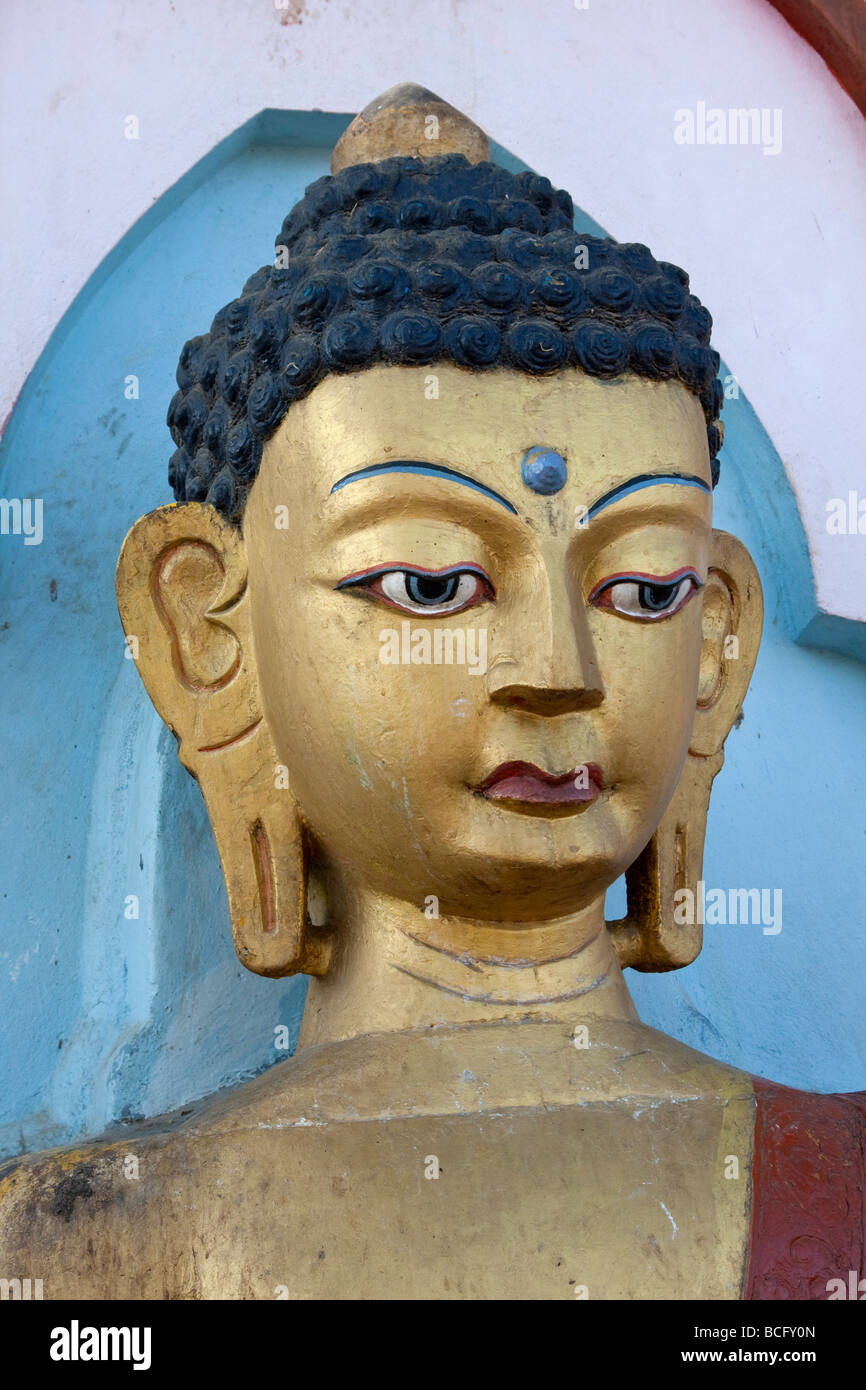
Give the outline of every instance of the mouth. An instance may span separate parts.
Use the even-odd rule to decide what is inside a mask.
[[[503,804],[508,808],[529,814],[542,815],[571,814],[594,801],[605,788],[601,769],[594,763],[583,764],[563,774],[551,774],[533,764],[521,761],[510,761],[500,765],[473,790],[476,795]]]

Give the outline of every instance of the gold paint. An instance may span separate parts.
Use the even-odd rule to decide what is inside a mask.
[[[621,498],[582,528],[579,511],[628,478],[653,471],[710,477],[701,406],[680,384],[625,377],[605,384],[571,368],[544,378],[436,364],[438,400],[425,398],[426,368],[381,367],[323,380],[269,439],[240,532],[202,503],[166,506],[141,519],[127,537],[118,566],[118,600],[126,634],[139,637],[139,670],[156,709],[180,738],[179,757],[201,784],[223,865],[238,956],[260,975],[312,974],[298,1055],[235,1091],[115,1141],[23,1158],[5,1182],[0,1226],[7,1268],[46,1268],[45,1297],[272,1298],[280,1287],[292,1298],[572,1298],[585,1285],[591,1298],[739,1298],[747,1245],[753,1097],[750,1079],[640,1024],[622,969],[664,970],[688,963],[700,948],[700,929],[674,924],[673,892],[699,879],[710,788],[752,673],[761,627],[760,581],[744,547],[712,526],[709,493],[668,483]],[[447,618],[411,615],[410,626],[486,640],[485,663],[383,664],[381,633],[408,620],[400,610],[337,585],[348,576],[386,565],[437,569],[466,563],[488,573],[497,598]],[[606,786],[592,803],[548,813],[486,799],[474,790],[498,764],[520,759],[556,775],[595,762]],[[650,623],[599,608],[588,597],[606,577],[634,572],[665,575],[688,566],[706,583],[676,615]],[[467,474],[508,499],[517,511],[445,478],[392,473],[331,490],[346,474],[391,459],[419,459]],[[520,480],[522,454],[541,441],[568,459],[568,482],[553,500],[534,495]],[[344,138],[344,157],[357,159],[376,128],[395,152],[387,105]],[[604,923],[605,889],[625,871],[630,910],[623,922]],[[128,1149],[140,1159],[142,1181],[125,1181],[121,1158]],[[741,1157],[741,1180],[724,1179],[724,1155]],[[59,1186],[85,1167],[87,1195]],[[289,507],[289,531],[274,526],[276,507]],[[423,1176],[430,1155],[442,1166],[435,1181]]]
[[[362,1298],[411,1299],[575,1299],[575,1286],[586,1286],[590,1298],[736,1299],[741,1289],[749,1181],[724,1179],[724,1154],[748,1155],[754,1104],[749,1079],[638,1023],[599,1020],[589,1028],[590,1047],[575,1049],[569,1030],[558,1023],[496,1024],[378,1034],[315,1047],[177,1121],[172,1132],[138,1134],[125,1142],[139,1159],[141,1180],[123,1178],[121,1145],[108,1153],[90,1149],[90,1196],[77,1198],[65,1217],[49,1216],[57,1187],[57,1152],[25,1158],[17,1169],[18,1188],[3,1206],[4,1257],[9,1268],[30,1267],[34,1208],[38,1212],[45,1297],[273,1299],[284,1288],[290,1299]],[[436,1180],[423,1177],[430,1155],[442,1168]]]
[[[237,953],[247,967],[268,977],[304,970],[313,974],[327,967],[328,941],[306,927],[306,903],[303,828],[289,793],[275,789],[276,754],[261,712],[254,674],[244,553],[239,534],[206,505],[164,506],[142,519],[126,538],[118,564],[118,598],[127,634],[139,636],[139,669],[158,711],[180,739],[179,758],[201,785],[222,858]]]

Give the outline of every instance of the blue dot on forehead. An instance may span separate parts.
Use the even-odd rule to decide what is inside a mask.
[[[561,490],[567,480],[567,465],[562,455],[555,450],[539,445],[528,450],[522,459],[521,470],[523,482],[534,492],[541,495],[552,495]]]

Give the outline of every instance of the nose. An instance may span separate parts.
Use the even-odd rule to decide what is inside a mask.
[[[604,700],[604,689],[597,661],[586,608],[581,594],[575,590],[560,555],[558,564],[540,565],[537,582],[513,616],[513,626],[509,625],[510,648],[493,658],[488,675],[488,692],[493,703],[543,716],[552,716],[595,708]]]

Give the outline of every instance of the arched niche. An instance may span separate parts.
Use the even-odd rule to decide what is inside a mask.
[[[329,152],[351,116],[265,110],[205,157],[131,228],[90,279],[52,335],[16,406],[2,443],[2,495],[44,499],[44,537],[39,546],[3,537],[3,707],[11,795],[0,811],[9,864],[2,887],[4,1024],[16,1047],[4,1050],[0,1151],[12,1152],[98,1132],[110,1122],[158,1113],[253,1074],[286,1055],[274,1045],[284,1025],[296,1037],[305,991],[304,980],[267,981],[245,973],[234,957],[218,860],[198,788],[176,761],[174,740],[152,710],[124,643],[114,601],[113,568],[125,532],[140,514],[170,499],[166,475],[172,445],[164,422],[179,350],[272,254],[274,233],[307,184],[327,170]],[[705,871],[708,885],[783,889],[784,929],[774,936],[747,925],[706,931],[703,955],[687,972],[629,979],[644,1020],[730,1062],[796,1086],[841,1090],[863,1086],[866,1044],[861,1025],[864,981],[854,869],[861,847],[863,666],[837,653],[803,646],[801,637],[849,647],[852,635],[821,630],[804,533],[784,467],[742,392],[728,403],[716,524],[736,532],[754,553],[766,588],[765,639],[743,724],[732,735],[711,808]],[[497,147],[493,156],[513,169],[526,166]],[[602,229],[580,211],[576,228],[597,233]]]

